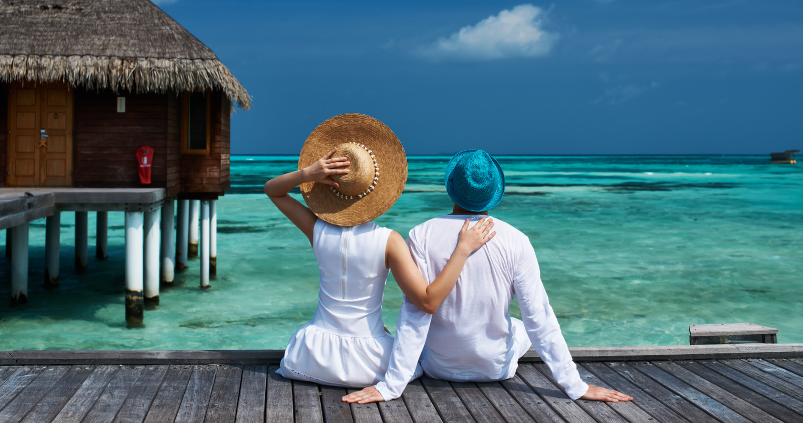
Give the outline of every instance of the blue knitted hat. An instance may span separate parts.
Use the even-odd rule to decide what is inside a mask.
[[[505,184],[504,174],[498,162],[491,156],[483,150],[465,150],[455,154],[448,164],[445,175],[445,183],[448,194],[454,203],[466,210],[477,212],[489,210],[497,206],[504,194]]]

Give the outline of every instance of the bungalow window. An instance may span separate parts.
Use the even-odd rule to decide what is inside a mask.
[[[207,92],[188,92],[183,94],[182,99],[182,153],[189,154],[208,155],[210,151],[211,119],[211,94]]]

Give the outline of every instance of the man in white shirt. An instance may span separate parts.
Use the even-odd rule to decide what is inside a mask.
[[[344,397],[343,401],[364,403],[398,398],[412,378],[418,361],[429,376],[445,380],[483,382],[503,380],[515,376],[519,358],[532,346],[550,369],[555,380],[571,398],[617,402],[633,399],[619,392],[586,384],[578,374],[543,286],[535,253],[527,237],[509,224],[494,218],[496,236],[467,259],[456,286],[434,314],[425,313],[405,298],[400,310],[395,341],[385,380],[376,385]],[[416,227],[410,232],[407,243],[414,260],[427,281],[432,281],[445,266],[458,241],[456,235],[466,218],[478,220],[499,203],[504,192],[504,175],[497,161],[482,150],[466,150],[454,156],[447,167],[445,182],[448,193],[455,203],[453,213],[430,220]],[[515,295],[518,299],[523,321],[509,317],[509,305]]]

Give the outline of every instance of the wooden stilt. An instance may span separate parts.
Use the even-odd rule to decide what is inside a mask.
[[[126,322],[131,325],[137,325],[142,323],[143,319],[143,212],[126,212],[125,259],[125,271],[126,277],[125,281],[126,289],[125,301],[126,313]]]
[[[7,230],[6,228],[6,240],[5,251],[5,255],[7,258],[11,258],[12,254],[12,228],[8,228]]]
[[[102,211],[98,211],[96,214],[96,258],[103,260],[108,259],[108,212]]]
[[[83,273],[87,271],[88,231],[88,212],[76,211],[75,214],[75,269],[76,273]]]
[[[11,278],[11,304],[16,305],[27,304],[28,300],[28,255],[29,223],[23,223],[12,228],[13,232]]]
[[[159,218],[160,212],[156,210],[145,212],[144,220],[145,241],[144,252],[144,303],[150,305],[159,305],[159,300],[160,272],[159,273],[160,243]]]
[[[46,241],[45,252],[46,256],[45,261],[45,279],[44,283],[46,288],[53,288],[58,286],[59,275],[60,231],[60,218],[61,216],[59,211],[55,211],[53,215],[46,218]]]
[[[171,284],[174,282],[175,268],[175,259],[176,253],[174,233],[174,199],[166,199],[161,210],[161,281],[165,284]]]
[[[210,209],[208,200],[203,200],[201,203],[201,241],[200,239],[201,247],[200,256],[201,260],[200,277],[200,284],[201,288],[209,288],[209,262],[210,256],[209,245],[209,216]]]
[[[216,262],[217,240],[217,215],[216,210],[217,200],[212,200],[209,202],[210,214],[210,237],[209,241],[210,245],[209,253],[210,267],[210,276],[216,276]]]
[[[199,230],[199,216],[200,200],[190,200],[189,232],[189,242],[188,257],[196,257],[198,254]]]
[[[189,200],[178,200],[177,226],[176,233],[176,268],[178,271],[182,271],[188,268],[188,242],[189,220]]]

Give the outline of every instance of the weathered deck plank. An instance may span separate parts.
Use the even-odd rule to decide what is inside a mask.
[[[632,367],[648,376],[672,391],[697,405],[708,413],[724,423],[745,423],[750,421],[735,412],[669,373],[648,362],[631,363]]]
[[[42,372],[45,370],[46,366],[22,366],[15,369],[12,373],[0,387],[0,410],[3,410],[6,405],[10,402],[31,382]]]
[[[382,421],[377,404],[375,403],[360,404],[356,403],[351,403],[350,406],[352,414],[354,419],[354,423],[373,423]],[[359,389],[347,389],[348,394],[360,391]]]
[[[298,381],[293,381],[293,402],[295,423],[323,423],[322,408],[320,398],[318,385],[310,382]]]
[[[725,376],[698,363],[694,362],[680,362],[676,364],[723,389],[733,395],[747,402],[782,421],[803,420],[803,416],[793,412],[792,410],[751,389],[733,381]],[[753,417],[740,413],[752,419]]]
[[[767,359],[766,361],[775,365],[783,368],[798,375],[803,376],[803,363],[799,363],[793,360],[783,359]]]
[[[646,375],[636,370],[627,363],[607,363],[605,364],[623,378],[641,389],[664,405],[673,410],[685,418],[692,422],[709,423],[716,423],[718,420],[708,414],[689,401],[671,391],[659,383],[653,380]]]
[[[502,418],[490,402],[480,390],[475,383],[461,382],[450,382],[451,386],[471,414],[478,423],[485,422],[495,422],[502,421]]]
[[[775,375],[779,378],[785,380],[785,381],[798,387],[803,391],[803,376],[798,375],[795,373],[761,359],[749,359],[744,361],[746,361],[750,364],[767,373]]]
[[[674,362],[653,362],[652,364],[679,379],[733,411],[753,421],[780,423],[777,419],[741,398],[734,395],[727,390]]]
[[[612,403],[607,404],[620,415],[630,422],[646,422],[654,419],[652,416],[633,402],[629,401],[622,401],[624,402]],[[613,389],[612,387],[589,371],[581,366],[578,366],[578,371],[581,377],[587,384],[603,387],[607,389]]]
[[[114,419],[144,369],[144,366],[122,366],[115,374],[100,396],[82,422],[91,423],[108,423]]]
[[[803,401],[803,391],[798,387],[779,378],[775,375],[769,374],[741,360],[720,360],[719,362],[724,364],[736,370],[764,383],[797,399]]]
[[[60,411],[53,420],[61,423],[80,423],[100,396],[113,377],[120,368],[120,366],[104,365],[94,367],[92,374],[88,377]]]
[[[168,366],[150,365],[145,367],[127,397],[114,420],[114,423],[138,423],[143,421],[160,386],[167,372]]]
[[[420,379],[422,383],[438,412],[441,418],[445,422],[468,422],[475,421],[452,387],[449,382],[430,378],[425,376]]]
[[[554,410],[564,419],[569,422],[588,423],[593,423],[597,421],[589,415],[577,404],[569,399],[564,392],[553,384],[532,365],[528,364],[519,366],[518,373],[522,380],[534,391]]]
[[[267,387],[267,377],[268,365],[247,365],[243,369],[239,400],[237,408],[236,422],[241,423],[263,423],[265,416],[266,393]]]
[[[266,407],[265,412],[266,422],[288,422],[292,423],[294,418],[293,391],[291,382],[275,372],[279,366],[273,365],[268,367],[268,381]]]
[[[614,410],[606,403],[595,401],[590,401],[578,399],[575,402],[579,407],[598,421],[603,421],[611,423],[626,423],[626,420]],[[551,384],[563,394],[566,399],[569,399],[553,378],[551,371],[547,365],[542,363],[532,365],[547,379],[548,379]]]
[[[85,365],[80,365],[76,366],[72,366],[66,373],[42,398],[28,413],[21,422],[48,422],[52,420],[66,404],[86,379],[92,372],[94,367]]]
[[[327,423],[353,423],[353,417],[349,404],[342,401],[342,397],[347,394],[346,389],[341,387],[324,386],[320,385],[321,401],[324,418]]]
[[[512,378],[499,382],[531,417],[536,423],[562,423],[565,421],[539,396],[517,375]]]
[[[393,400],[378,403],[379,410],[383,420],[386,423],[413,423],[412,417],[408,411],[407,407],[402,398],[398,398]]]
[[[420,378],[411,382],[407,387],[402,394],[402,398],[412,418],[415,423],[442,423],[442,420],[437,411],[432,401],[421,383]]]
[[[203,421],[204,417],[206,413],[215,377],[218,367],[214,365],[195,365],[193,370],[179,408],[175,421],[178,423]]]
[[[9,366],[10,367],[0,367],[0,386],[2,386],[7,379],[11,377],[18,368],[13,367]]]
[[[193,370],[191,366],[170,366],[154,399],[145,417],[144,423],[170,422],[174,421],[176,417],[183,397],[188,385],[189,380]]]
[[[243,370],[243,366],[221,365],[216,373],[215,380],[210,397],[206,416],[204,421],[213,423],[224,422],[234,422],[236,417],[236,411],[239,395]]]
[[[476,383],[476,385],[506,422],[513,423],[529,423],[534,421],[522,407],[499,382]]]
[[[608,386],[612,389],[625,393],[633,398],[636,405],[654,417],[657,421],[668,422],[685,422],[687,420],[664,404],[647,393],[617,373],[612,369],[603,363],[583,363],[578,366],[588,370],[599,378],[605,381]]]
[[[803,415],[803,402],[784,393],[770,386],[734,369],[716,361],[696,362],[724,376],[737,383],[747,387],[752,390],[802,415]]]
[[[16,422],[23,418],[56,383],[68,370],[70,366],[52,366],[46,368],[32,381],[19,392],[19,394],[0,411],[0,422]]]
[[[551,371],[544,364],[521,363],[516,377],[500,382],[449,382],[426,378],[412,382],[399,399],[373,404],[345,404],[340,398],[351,390],[286,379],[274,373],[277,365],[237,363],[197,365],[181,365],[168,358],[169,363],[132,366],[87,364],[42,366],[0,365],[0,421],[48,422],[197,422],[399,422],[420,423],[457,421],[558,423],[563,422],[646,422],[653,421],[724,422],[803,422],[803,362],[794,357],[757,359],[743,358],[731,360],[710,359],[643,362],[579,362],[578,367],[581,377],[588,383],[622,391],[634,397],[634,402],[608,403],[570,400],[552,378]]]

